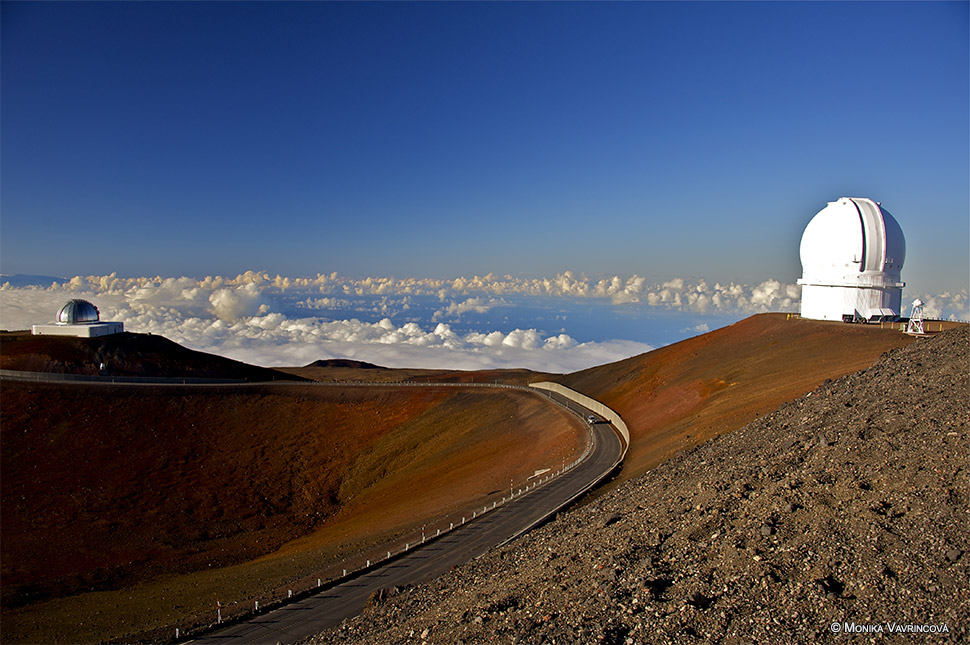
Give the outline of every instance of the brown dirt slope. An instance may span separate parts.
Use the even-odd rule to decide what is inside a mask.
[[[468,508],[493,492],[506,489],[510,477],[521,482],[536,469],[579,451],[584,435],[582,423],[531,394],[489,389],[342,387],[290,385],[218,386],[59,385],[3,382],[1,441],[3,642],[79,642],[122,638],[171,625],[190,626],[193,615],[206,622],[217,595],[229,615],[235,604],[313,576],[357,554],[447,513]]]
[[[631,448],[624,465],[622,479],[636,476],[664,461],[677,450],[737,428],[816,387],[825,380],[842,376],[870,365],[884,352],[913,342],[913,338],[895,330],[874,325],[851,325],[791,318],[785,314],[763,314],[747,318],[732,325],[619,362],[593,368],[563,377],[560,382],[601,401],[618,412],[631,429]]]
[[[356,361],[317,361],[303,367],[286,367],[279,370],[295,376],[322,382],[371,382],[394,383],[408,382],[431,383],[499,383],[513,385],[526,385],[531,382],[541,381],[561,377],[559,374],[541,373],[525,369],[505,369],[470,371],[388,368],[366,365],[355,365]]]
[[[82,338],[51,336],[34,336],[27,332],[0,332],[0,368],[11,370],[106,376],[229,379],[240,379],[250,381],[300,380],[300,378],[277,370],[254,366],[230,359],[188,349],[163,337],[149,334],[125,333],[93,338]]]
[[[832,380],[742,428],[683,451],[652,470],[508,545],[422,586],[405,589],[309,642],[384,645],[418,640],[437,643],[675,643],[966,642],[970,637],[970,553],[968,549],[970,485],[967,462],[970,440],[967,411],[970,406],[970,334],[966,325],[897,349],[864,371]]]

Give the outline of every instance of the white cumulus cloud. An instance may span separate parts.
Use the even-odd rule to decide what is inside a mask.
[[[590,278],[567,271],[550,278],[518,278],[491,274],[451,280],[377,277],[351,279],[334,273],[296,279],[249,270],[235,277],[160,277],[76,276],[65,282],[25,288],[0,284],[0,329],[27,329],[31,324],[49,322],[65,300],[76,297],[91,300],[100,308],[103,320],[121,320],[128,330],[163,335],[187,346],[263,365],[300,365],[322,358],[355,358],[392,367],[422,367],[474,369],[496,367],[522,367],[562,373],[624,358],[651,349],[646,343],[630,341],[579,342],[563,329],[544,333],[532,322],[498,330],[498,323],[480,323],[480,328],[469,330],[469,314],[484,316],[497,307],[514,308],[513,302],[540,302],[555,312],[556,302],[597,301],[602,307],[664,310],[702,316],[742,316],[765,311],[798,311],[800,287],[770,278],[754,286],[679,278],[653,282],[641,276]],[[956,293],[920,294],[927,318],[968,319],[968,296],[965,290]],[[709,327],[703,322],[687,329],[701,333]]]

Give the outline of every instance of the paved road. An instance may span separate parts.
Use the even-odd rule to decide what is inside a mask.
[[[285,643],[293,643],[338,624],[344,619],[361,613],[369,596],[376,590],[423,582],[445,573],[453,566],[469,561],[531,529],[594,486],[619,463],[623,454],[621,443],[613,427],[606,422],[591,425],[592,447],[586,458],[565,473],[427,544],[343,583],[243,622],[227,626],[193,641],[197,643],[231,643],[251,645]],[[499,387],[540,393],[528,387],[489,384],[383,383],[308,383],[274,382],[275,386],[334,386]],[[264,386],[268,383],[243,383],[201,379],[190,382],[180,379],[125,379],[124,384],[212,387]],[[90,377],[67,380],[61,375],[41,375],[0,370],[0,379],[62,381],[80,385],[109,385],[122,383],[108,377]],[[600,417],[578,403],[564,398],[560,394],[544,392],[548,396],[586,419]]]
[[[380,589],[424,582],[446,572],[453,566],[469,561],[539,524],[564,505],[584,492],[601,479],[618,461],[622,453],[620,442],[611,426],[605,423],[593,424],[593,448],[587,459],[562,475],[537,488],[428,544],[365,574],[327,590],[238,624],[213,632],[193,642],[211,644],[233,643],[258,644],[292,643],[338,624],[344,619],[361,613],[369,596]]]

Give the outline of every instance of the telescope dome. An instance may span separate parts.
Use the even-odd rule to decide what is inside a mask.
[[[905,241],[902,230],[895,218],[877,202],[867,198],[842,198],[830,203],[813,217],[804,231],[799,250],[804,275],[797,281],[802,287],[801,316],[807,318],[826,320],[894,320],[901,314],[901,289],[906,285],[901,280],[901,272],[905,258]]]
[[[60,324],[82,324],[99,322],[100,318],[99,311],[96,306],[88,301],[80,299],[71,299],[62,306],[59,310],[56,317],[56,322]]]
[[[892,215],[877,203],[867,198],[843,198],[829,204],[810,221],[802,236],[800,252],[804,278],[850,285],[871,284],[873,278],[878,276],[898,281],[905,257],[905,241],[900,227]]]

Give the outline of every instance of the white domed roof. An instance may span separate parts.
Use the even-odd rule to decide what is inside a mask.
[[[56,317],[56,322],[62,324],[81,324],[99,322],[99,311],[96,306],[86,300],[78,299],[72,299],[63,305],[59,310]]]
[[[803,281],[808,281],[847,285],[898,282],[905,256],[905,240],[901,229],[891,214],[869,198],[843,198],[829,204],[810,221],[803,234],[800,247],[800,256],[803,269]]]

